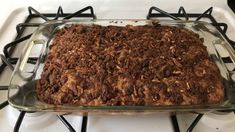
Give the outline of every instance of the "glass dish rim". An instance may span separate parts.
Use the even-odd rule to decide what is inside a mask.
[[[10,92],[11,88],[9,86],[8,95],[8,102],[14,107],[21,110],[30,111],[54,111],[52,112],[61,111],[75,111],[86,110],[90,111],[101,110],[107,111],[112,110],[118,110],[120,109],[126,111],[133,110],[135,110],[132,108],[136,108],[136,110],[164,110],[171,110],[175,109],[181,111],[184,109],[187,111],[188,109],[192,109],[198,106],[202,107],[200,108],[195,108],[198,109],[204,109],[202,110],[210,109],[209,107],[214,105],[189,105],[191,106],[184,105],[176,106],[172,105],[168,106],[83,106],[69,105],[71,106],[63,105],[54,105],[48,104],[44,105],[47,107],[37,107],[39,106],[33,107],[22,106],[12,103],[10,97]],[[150,20],[142,19],[93,19],[90,20],[84,19],[81,20],[54,20],[46,22],[40,25],[36,30],[28,41],[26,45],[30,45],[28,44],[33,40],[35,36],[41,32],[40,29],[42,29],[46,27],[46,26],[50,26],[58,23],[65,24],[69,23],[72,24],[74,23],[79,24],[83,24],[84,22],[93,23],[91,22],[108,21],[136,21],[155,22],[159,22],[160,24],[164,22],[166,24],[184,24],[188,23],[193,24],[201,24],[215,27],[209,23],[202,21],[194,21],[174,20],[164,20],[148,19]],[[216,30],[222,37],[223,41],[230,46],[228,42],[224,38],[218,30]],[[217,105],[213,108],[219,107],[216,109],[224,109]],[[20,64],[20,58],[16,66],[17,68]],[[12,77],[13,79],[15,72],[18,70],[14,70]],[[51,40],[51,37],[48,42],[48,44]],[[121,109],[122,108],[128,108],[126,109]],[[58,27],[57,25],[55,29]],[[229,108],[230,107],[226,108],[229,109]],[[233,109],[235,108],[230,108]]]

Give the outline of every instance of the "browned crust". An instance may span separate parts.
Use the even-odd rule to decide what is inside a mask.
[[[94,25],[90,27],[79,25],[72,25],[71,27],[60,29],[55,35],[40,81],[37,82],[36,89],[39,100],[51,104],[69,104],[94,106],[109,105],[184,105],[201,104],[215,104],[223,101],[224,93],[223,80],[217,67],[209,57],[206,48],[203,44],[203,39],[197,34],[186,29],[174,27],[157,25],[151,26],[133,26],[119,27],[111,26],[105,27]]]

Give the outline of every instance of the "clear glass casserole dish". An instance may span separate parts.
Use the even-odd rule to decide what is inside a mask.
[[[221,49],[230,56],[231,60],[235,60],[234,54],[232,48],[217,29],[209,23],[196,21],[157,21],[159,24],[164,25],[180,27],[188,29],[200,35],[201,38],[204,38],[204,44],[207,48],[208,54],[217,65],[219,69],[224,80],[225,93],[225,97],[223,103],[215,105],[208,104],[204,105],[193,105],[153,106],[88,106],[66,105],[53,105],[44,103],[39,101],[36,94],[35,87],[35,80],[39,79],[44,65],[45,59],[48,53],[49,47],[53,40],[53,36],[56,30],[72,24],[77,24],[90,25],[95,24],[104,26],[113,25],[117,26],[134,25],[132,26],[141,25],[152,24],[152,22],[157,20],[90,20],[70,21],[59,20],[55,21],[50,21],[43,24],[39,26],[28,41],[15,67],[11,80],[8,93],[8,100],[11,105],[16,108],[21,110],[28,111],[46,111],[68,113],[82,113],[86,112],[97,113],[127,113],[144,112],[142,113],[155,112],[167,112],[190,111],[201,112],[219,110],[235,110],[235,89],[234,84],[235,76],[233,71],[228,69],[222,60],[221,54],[219,54]],[[34,57],[38,57],[36,64],[30,64],[28,60],[32,55],[32,53]],[[35,51],[38,53],[35,56]]]

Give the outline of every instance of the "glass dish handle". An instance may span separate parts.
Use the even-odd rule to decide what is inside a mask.
[[[235,53],[232,49],[232,47],[227,44],[222,44],[222,46],[226,49],[230,56],[234,65],[235,65]]]
[[[233,71],[228,70],[230,79],[231,79],[231,87],[228,92],[229,92],[229,97],[230,103],[232,103],[235,110],[235,71],[231,70]],[[232,60],[234,66],[235,64],[235,53],[232,48],[232,47],[226,44],[221,45],[226,49],[229,54],[231,60]]]
[[[18,73],[21,78],[26,81],[32,80],[35,77],[36,73],[36,72],[42,59],[44,53],[46,49],[45,50],[46,45],[46,41],[44,40],[32,40],[28,46],[29,47],[25,49],[27,49],[23,55],[19,68]],[[39,46],[37,45],[42,45],[40,50],[39,48],[38,50],[40,51],[38,57],[38,59],[37,59],[32,72],[28,72],[24,71],[25,65],[27,64],[29,57],[30,53],[32,52],[32,48],[34,48],[34,46]],[[24,73],[31,74],[26,76],[25,77]]]

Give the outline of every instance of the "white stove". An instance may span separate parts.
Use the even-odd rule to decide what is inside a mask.
[[[73,13],[87,6],[92,6],[97,17],[97,19],[146,19],[147,14],[150,7],[155,6],[169,13],[177,13],[180,6],[184,7],[187,13],[202,13],[212,6],[213,8],[212,16],[219,22],[226,23],[228,26],[227,35],[231,40],[235,40],[235,13],[227,6],[227,0],[166,0],[152,0],[148,1],[140,0],[104,0],[100,1],[84,0],[64,0],[60,1],[54,0],[49,1],[45,0],[35,1],[25,1],[27,0],[15,1],[9,0],[4,2],[0,9],[0,53],[2,54],[3,48],[6,44],[14,40],[16,36],[16,25],[25,21],[25,20],[28,15],[28,6],[30,6],[42,13],[56,13],[59,6],[62,6],[64,13]],[[0,131],[12,131],[15,129],[24,132],[33,132],[52,131],[60,132],[69,131],[68,127],[62,121],[67,121],[67,125],[70,124],[75,131],[80,132],[86,126],[86,132],[127,132],[131,131],[140,132],[144,131],[149,132],[157,131],[172,132],[178,130],[173,126],[171,115],[164,113],[158,113],[149,115],[125,116],[109,116],[105,115],[88,116],[87,125],[82,124],[83,116],[73,115],[65,115],[62,117],[58,117],[55,113],[41,113],[39,112],[23,114],[9,105],[8,105],[0,110]],[[193,132],[208,132],[206,131],[233,132],[235,129],[235,116],[234,112],[213,112],[211,113],[207,113],[202,116],[191,113],[184,113],[176,115],[180,131],[182,132],[186,131],[193,122],[197,121],[193,130]],[[7,86],[9,83],[12,71],[7,66],[0,75],[0,86]],[[7,90],[0,90],[0,104],[7,100]],[[23,46],[18,46],[12,56],[13,57],[18,57]],[[32,33],[35,28],[29,28],[24,32],[23,36]],[[37,18],[30,21],[38,24],[45,21],[41,19]],[[23,117],[21,124],[16,122],[21,117]],[[201,19],[204,21],[208,21],[208,19]],[[66,120],[60,120],[64,117]],[[222,53],[226,57],[226,53]],[[1,66],[4,62],[0,62]],[[196,116],[198,120],[195,120]],[[16,126],[17,123],[19,127]]]

